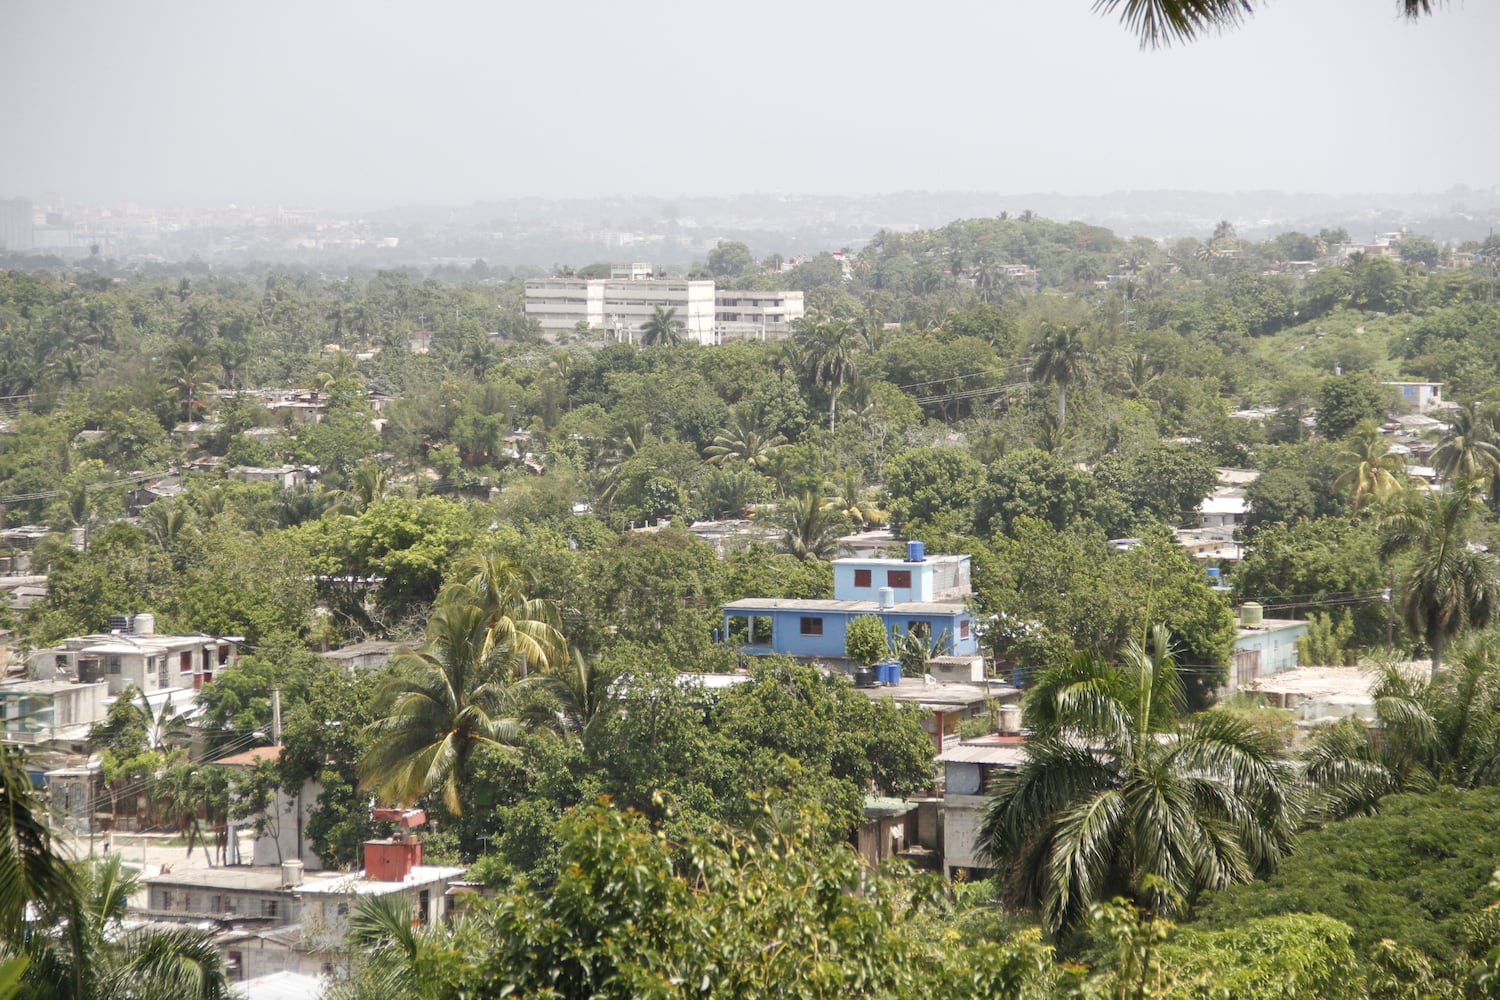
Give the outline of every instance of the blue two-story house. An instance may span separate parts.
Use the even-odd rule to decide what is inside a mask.
[[[829,600],[747,598],[724,605],[724,637],[734,636],[742,652],[753,655],[781,654],[809,660],[843,660],[845,653],[845,631],[850,620],[861,615],[878,614],[888,630],[903,634],[914,631],[938,641],[937,655],[971,655],[979,652],[974,618],[965,603],[971,592],[969,555],[927,556],[921,542],[910,542],[906,558],[846,558],[834,560],[834,598]]]

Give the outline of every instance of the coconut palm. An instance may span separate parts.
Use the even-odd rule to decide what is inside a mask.
[[[1400,590],[1400,606],[1407,627],[1427,643],[1431,651],[1431,672],[1434,677],[1439,673],[1444,643],[1470,628],[1484,628],[1490,621],[1497,597],[1493,560],[1485,552],[1471,549],[1467,540],[1470,523],[1481,496],[1481,480],[1460,477],[1443,490],[1408,489],[1392,497],[1379,514],[1377,524],[1381,533],[1380,548],[1382,556],[1409,555]]]
[[[351,913],[349,943],[359,957],[351,978],[332,981],[322,995],[333,1000],[359,1000],[373,995],[427,1000],[444,996],[445,977],[436,959],[449,951],[446,941],[440,948],[434,938],[445,933],[445,929],[423,924],[415,918],[410,899],[402,894],[393,893],[379,896],[363,896]]]
[[[543,696],[527,713],[526,720],[575,738],[586,746],[597,722],[615,699],[619,671],[606,663],[585,657],[581,651],[574,648],[565,667],[557,672],[535,675],[531,678],[532,684]]]
[[[676,307],[654,306],[654,314],[641,325],[641,346],[674,346],[682,342],[682,334],[685,324],[676,318]]]
[[[761,469],[769,466],[775,457],[786,445],[786,439],[779,434],[767,432],[755,415],[743,409],[737,409],[732,415],[729,425],[724,432],[716,436],[713,444],[703,450],[709,464],[725,466],[746,465],[754,469]]]
[[[1398,492],[1404,483],[1405,458],[1391,450],[1389,442],[1373,419],[1360,422],[1344,441],[1335,461],[1344,469],[1335,481],[1335,488],[1349,495],[1352,508],[1358,510],[1373,501],[1380,501]]]
[[[1001,871],[1010,904],[1039,909],[1045,927],[1055,935],[1079,925],[1093,902],[1124,893],[1152,912],[1170,913],[1202,892],[1246,881],[1271,868],[1290,850],[1295,821],[1291,771],[1279,754],[1278,740],[1238,717],[1216,711],[1184,719],[1185,693],[1165,628],[1156,628],[1150,653],[1132,639],[1119,667],[1082,653],[1069,664],[1046,671],[1027,695],[1023,716],[1034,737],[1026,744],[1026,763],[1000,779],[979,833],[983,851]]]
[[[183,421],[192,421],[194,409],[199,405],[199,397],[204,390],[213,388],[210,376],[213,366],[204,347],[188,341],[179,341],[169,348],[164,359],[164,369],[166,380],[181,396]]]
[[[1500,448],[1493,413],[1475,403],[1452,412],[1448,427],[1431,459],[1433,467],[1443,479],[1483,477],[1493,480],[1500,471]]]
[[[367,728],[372,740],[359,767],[361,788],[375,793],[384,801],[407,807],[431,793],[440,792],[447,807],[455,814],[462,813],[461,790],[468,779],[468,764],[475,749],[482,745],[505,746],[513,743],[521,731],[519,693],[509,673],[493,662],[496,651],[489,608],[479,603],[449,597],[441,598],[428,624],[426,641],[420,648],[403,652],[394,659],[396,670],[377,695],[378,719]]]
[[[459,565],[460,582],[452,585],[442,595],[445,600],[475,605],[483,611],[493,649],[506,654],[521,677],[531,668],[560,668],[567,660],[567,643],[561,631],[558,613],[550,601],[526,596],[535,582],[530,570],[495,552],[467,556]]]
[[[185,544],[193,539],[196,534],[196,517],[191,507],[184,501],[169,497],[156,500],[142,511],[141,523],[150,541],[157,547],[172,557],[174,566],[180,571],[186,566]]]
[[[776,515],[783,532],[780,548],[802,560],[831,558],[839,550],[839,538],[846,526],[838,513],[824,503],[818,493],[810,491],[782,503]]]
[[[1309,817],[1319,823],[1375,813],[1381,797],[1400,792],[1431,791],[1435,786],[1432,767],[1437,745],[1436,726],[1423,696],[1428,685],[1388,666],[1372,691],[1376,718],[1373,728],[1356,719],[1348,719],[1315,735],[1304,755],[1304,776],[1312,794],[1307,806]]]
[[[17,949],[25,936],[28,919],[28,907],[37,907],[45,913],[66,913],[76,901],[75,885],[65,856],[52,838],[46,815],[46,804],[37,794],[25,772],[22,755],[12,749],[0,747],[0,951]]]
[[[1082,329],[1076,326],[1059,326],[1043,321],[1040,339],[1033,348],[1034,353],[1030,376],[1033,380],[1056,385],[1058,394],[1057,421],[1059,428],[1066,425],[1066,392],[1071,386],[1083,384],[1087,379],[1090,357],[1085,344]]]

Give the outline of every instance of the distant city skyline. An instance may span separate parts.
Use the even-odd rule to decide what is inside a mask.
[[[857,8],[773,0],[728,11],[675,0],[642,7],[581,0],[568,4],[269,2],[235,6],[156,0],[86,6],[12,0],[0,12],[0,199],[58,193],[83,201],[205,206],[247,202],[359,209],[411,204],[458,204],[515,197],[684,196],[762,192],[867,194],[910,190],[1099,193],[1123,190],[1281,190],[1338,194],[1490,188],[1500,181],[1500,134],[1487,127],[1489,49],[1500,35],[1500,4],[1454,2],[1416,23],[1402,22],[1388,0],[1312,0],[1268,5],[1237,30],[1165,51],[1144,51],[1117,21],[1092,14],[1089,0],[1006,3],[958,0],[921,7],[876,0]]]

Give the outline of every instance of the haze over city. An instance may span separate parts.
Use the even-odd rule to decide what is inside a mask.
[[[1500,28],[1500,7],[1456,2],[1413,24],[1377,0],[1316,0],[1268,5],[1236,30],[1165,50],[1143,51],[1132,34],[1084,0],[1038,3],[950,2],[918,8],[883,0],[856,7],[775,1],[725,10],[671,0],[647,6],[579,2],[563,5],[370,3],[206,5],[169,0],[79,7],[23,0],[1,12],[0,195],[179,205],[273,202],[355,210],[521,197],[684,196],[762,192],[866,194],[907,190],[1096,193],[1123,190],[1282,190],[1338,194],[1486,189],[1495,183],[1500,137],[1484,126],[1485,70]]]

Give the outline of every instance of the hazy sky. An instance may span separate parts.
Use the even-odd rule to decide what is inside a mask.
[[[1339,193],[1430,191],[1500,183],[1500,135],[1493,112],[1493,58],[1500,35],[1500,2],[1458,0],[1416,25],[1398,20],[1395,0],[1275,0],[1238,30],[1166,51],[1143,51],[1116,21],[1093,15],[1090,0],[759,0],[753,3],[454,0],[327,2],[320,0],[0,0],[0,197],[57,192],[84,200],[132,198],[154,204],[283,203],[351,207],[540,196],[735,194],[744,192],[873,193],[913,189],[1090,194],[1122,189],[1281,190]]]

